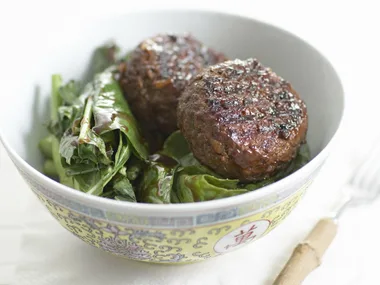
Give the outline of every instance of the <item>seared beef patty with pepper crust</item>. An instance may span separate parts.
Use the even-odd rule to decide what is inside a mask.
[[[300,145],[305,142],[308,123],[306,105],[289,83],[264,66],[255,59],[250,59],[243,61],[239,60],[229,61],[206,68],[203,72],[199,73],[186,88],[179,100],[178,107],[178,118],[179,128],[188,142],[195,157],[203,164],[209,167],[222,176],[228,178],[236,178],[243,182],[250,182],[268,178],[287,166],[296,155]]]
[[[125,68],[121,75],[120,83],[123,89],[126,98],[134,114],[140,122],[145,134],[149,136],[156,132],[166,136],[177,129],[177,106],[178,98],[193,77],[201,71],[204,67],[225,61],[227,58],[223,55],[206,46],[190,35],[179,35],[161,34],[145,40],[139,44],[135,50],[129,55]]]

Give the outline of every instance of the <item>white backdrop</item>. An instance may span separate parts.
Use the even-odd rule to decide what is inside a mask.
[[[342,79],[347,95],[347,115],[340,137],[340,142],[320,175],[310,189],[304,200],[282,225],[263,239],[235,252],[203,263],[185,266],[155,266],[117,259],[91,248],[70,235],[54,221],[38,203],[18,174],[0,145],[0,284],[32,285],[59,284],[174,284],[184,285],[203,284],[238,284],[269,285],[287,259],[293,248],[308,232],[316,221],[328,212],[339,193],[339,189],[354,166],[362,157],[365,150],[378,132],[380,91],[377,85],[379,81],[380,52],[379,35],[380,20],[375,1],[227,1],[139,1],[67,1],[10,1],[0,3],[0,46],[11,45],[14,37],[25,37],[25,52],[29,52],[27,40],[32,40],[22,32],[31,25],[49,25],[49,21],[64,21],[70,26],[70,17],[102,17],[112,14],[122,14],[126,11],[142,9],[188,8],[211,9],[251,16],[282,27],[304,38],[326,55],[336,68]],[[338,235],[325,257],[322,266],[310,275],[304,285],[329,284],[343,285],[380,284],[378,265],[380,232],[377,227],[377,219],[380,215],[380,201],[371,206],[348,212],[343,218]],[[6,108],[6,97],[14,95],[0,93],[1,108]],[[20,67],[20,76],[22,76],[22,63],[17,62],[17,55],[4,54],[0,56],[12,56]]]

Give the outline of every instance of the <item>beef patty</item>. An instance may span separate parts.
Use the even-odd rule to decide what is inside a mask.
[[[308,122],[306,106],[297,93],[289,83],[264,66],[255,59],[249,59],[244,61],[239,60],[229,61],[206,68],[203,72],[199,73],[185,90],[179,100],[178,107],[178,123],[181,131],[188,142],[194,155],[200,162],[226,178],[236,178],[243,182],[257,181],[270,177],[285,167],[295,157],[300,145],[305,142]]]
[[[205,67],[211,65],[227,60],[224,55],[213,50],[206,46],[190,35],[177,35],[163,34],[145,40],[138,45],[128,58],[125,69],[122,73],[120,83],[133,113],[137,118],[146,134],[157,132],[167,135],[171,133],[177,129],[177,102],[178,98],[191,79]]]

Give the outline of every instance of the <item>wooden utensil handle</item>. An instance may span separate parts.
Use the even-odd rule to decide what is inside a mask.
[[[291,257],[273,284],[274,285],[299,285],[308,275],[312,271],[319,266],[323,255],[335,237],[337,230],[337,224],[332,218],[325,218],[318,222],[304,242],[300,243],[295,249]]]

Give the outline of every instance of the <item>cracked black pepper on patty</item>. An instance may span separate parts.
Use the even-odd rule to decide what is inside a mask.
[[[125,96],[134,114],[140,122],[145,134],[149,136],[153,133],[158,132],[166,136],[177,129],[177,115],[176,111],[178,98],[193,77],[201,71],[204,67],[225,61],[226,57],[222,54],[215,51],[206,46],[190,35],[177,35],[163,34],[147,39],[140,43],[137,47],[130,55],[121,76],[120,82],[125,94]]]
[[[295,157],[301,144],[305,142],[308,122],[306,106],[297,93],[289,83],[264,66],[255,59],[249,59],[244,61],[238,60],[224,62],[207,68],[197,75],[186,88],[179,100],[178,107],[178,123],[181,131],[188,142],[195,157],[202,163],[224,177],[231,178],[236,178],[243,182],[256,181],[270,177],[286,167],[291,160]]]

